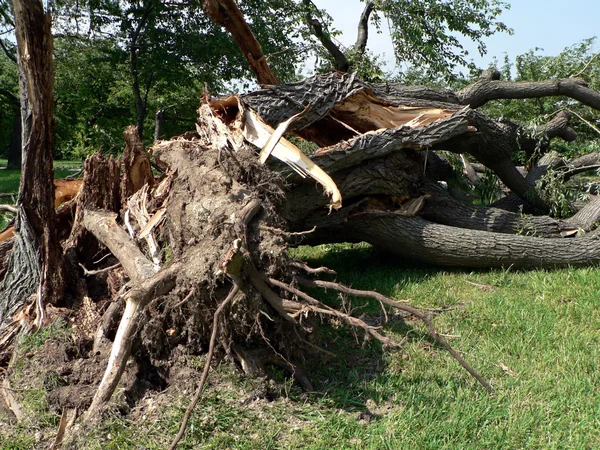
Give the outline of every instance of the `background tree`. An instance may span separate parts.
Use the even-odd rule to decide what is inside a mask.
[[[58,40],[65,40],[56,47],[68,49],[64,54],[66,59],[77,41],[86,39],[85,49],[93,48],[111,58],[111,69],[119,69],[120,75],[113,80],[122,104],[126,97],[135,113],[135,122],[141,137],[154,119],[152,112],[171,106],[170,117],[188,119],[180,121],[188,128],[193,119],[201,91],[205,86],[213,93],[224,92],[232,81],[247,80],[251,78],[245,59],[227,32],[214,23],[203,11],[201,1],[167,3],[154,0],[123,2],[76,2],[67,0],[59,3],[57,26]],[[299,60],[298,43],[294,39],[297,35],[296,7],[293,2],[285,0],[266,2],[253,0],[240,2],[240,9],[247,15],[269,58],[270,64],[284,81],[294,76],[295,63]],[[121,91],[125,83],[132,92],[127,94]],[[57,71],[61,73],[61,60],[57,56]],[[101,109],[103,102],[99,100],[93,108]]]
[[[600,113],[595,109],[567,98],[542,97],[516,100],[507,99],[486,105],[485,110],[491,117],[508,119],[527,125],[531,129],[548,120],[560,111],[566,111],[573,115],[572,125],[578,136],[577,141],[568,143],[561,141],[553,142],[551,148],[560,152],[568,157],[576,157],[589,152],[598,146],[598,138],[600,134]],[[577,77],[585,81],[589,88],[596,91],[600,90],[600,53],[595,49],[596,38],[594,37],[568,47],[556,56],[539,55],[535,49],[516,57],[514,61],[506,57],[501,68],[502,78],[516,82],[549,80],[554,79]],[[522,153],[520,163],[528,164]]]
[[[329,31],[331,18],[323,11],[318,10],[311,0],[303,0],[307,23],[313,35],[323,44],[329,55],[329,59],[335,69],[345,72],[350,68],[359,69],[366,64],[370,69],[364,73],[358,72],[367,79],[375,60],[367,51],[369,23],[373,23],[376,29],[380,28],[382,19],[385,18],[390,27],[397,64],[407,69],[414,67],[436,80],[440,78],[450,81],[456,78],[455,69],[464,66],[473,66],[468,60],[468,53],[464,48],[462,38],[475,42],[481,55],[486,54],[486,49],[484,39],[498,32],[513,32],[505,24],[497,20],[503,10],[509,7],[508,3],[497,0],[454,0],[445,2],[424,0],[367,0],[361,18],[357,18],[358,27],[356,43],[346,50],[334,42],[336,30]]]
[[[16,47],[13,42],[2,37],[0,41],[0,154],[8,159],[7,169],[19,169],[21,161],[21,124]],[[3,34],[9,34],[14,27],[7,2],[0,7],[0,28]]]

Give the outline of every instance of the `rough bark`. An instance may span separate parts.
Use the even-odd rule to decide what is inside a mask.
[[[356,42],[354,48],[358,55],[363,55],[366,49],[368,38],[368,30],[369,20],[370,16],[373,11],[375,5],[373,1],[367,1],[364,8],[359,20],[357,36]]]
[[[462,104],[477,108],[492,100],[505,99],[514,99],[535,98],[557,96],[564,96],[572,98],[595,109],[600,109],[600,93],[590,89],[585,81],[579,78],[567,78],[542,81],[507,82],[499,80],[500,74],[496,71],[485,71],[477,82],[471,84],[457,93],[458,101]]]
[[[436,223],[461,228],[499,233],[531,235],[539,237],[560,237],[561,233],[576,230],[577,226],[571,223],[545,216],[537,216],[507,211],[499,208],[476,206],[457,199],[448,194],[448,192],[436,184],[430,184],[423,189],[423,193],[430,193],[431,197],[427,200],[421,214],[424,219]],[[588,228],[591,224],[586,221]]]
[[[17,205],[19,209],[15,225],[15,243],[9,263],[9,267],[0,296],[0,321],[8,318],[17,305],[38,288],[38,314],[43,320],[43,303],[56,302],[64,292],[64,278],[63,257],[57,235],[54,202],[52,155],[54,139],[53,100],[52,88],[54,79],[53,66],[53,47],[50,12],[45,13],[41,1],[14,0],[13,4],[18,48],[18,59],[22,80],[21,87],[26,90],[27,101],[23,114],[23,158],[20,191]]]
[[[311,0],[303,0],[304,6],[307,8],[306,19],[307,24],[311,32],[321,43],[329,53],[332,59],[334,68],[339,71],[344,73],[348,71],[350,67],[348,60],[337,44],[333,42],[328,32],[324,27],[322,23],[311,14],[310,11],[314,6]],[[366,37],[365,39],[365,46],[366,44]]]
[[[446,171],[428,170],[427,162],[432,150],[444,150],[460,154],[468,153],[496,173],[522,205],[526,201],[541,211],[547,210],[547,205],[536,189],[535,182],[554,160],[550,154],[525,177],[511,161],[514,151],[547,145],[547,140],[558,137],[569,140],[575,137],[567,114],[559,114],[532,134],[525,133],[514,123],[492,121],[479,112],[457,106],[467,98],[468,89],[460,95],[428,89],[408,89],[399,85],[373,85],[362,82],[351,75],[327,74],[297,83],[259,91],[241,97],[242,104],[258,112],[264,120],[274,126],[301,111],[310,103],[309,111],[291,126],[297,134],[325,146],[313,154],[311,159],[331,176],[340,190],[345,207],[329,216],[325,210],[327,199],[299,177],[276,164],[271,167],[285,173],[290,184],[283,214],[293,231],[300,231],[318,227],[304,239],[308,243],[365,240],[400,255],[439,264],[471,266],[562,266],[570,264],[588,264],[597,260],[594,242],[586,238],[562,239],[573,235],[582,224],[589,230],[596,215],[595,202],[586,208],[587,216],[563,221],[544,216],[537,217],[522,213],[477,207],[453,198],[433,184]],[[491,248],[485,256],[476,261],[472,243],[479,239]],[[489,82],[485,74],[476,84]],[[381,221],[395,232],[384,231]],[[503,245],[491,245],[495,238]]]
[[[120,189],[121,177],[121,166],[120,161],[114,160],[111,156],[108,160],[98,152],[87,158],[84,164],[84,173],[83,186],[77,200],[76,213],[68,240],[65,244],[65,253],[75,252],[75,258],[80,262],[87,263],[87,256],[97,253],[93,250],[97,247],[97,240],[91,238],[83,223],[85,210],[104,210],[115,213],[119,212],[121,208],[121,193]]]

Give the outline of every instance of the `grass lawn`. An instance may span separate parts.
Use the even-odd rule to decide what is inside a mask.
[[[186,436],[178,448],[237,449],[600,449],[600,318],[598,293],[600,271],[596,268],[543,271],[484,270],[478,271],[450,270],[404,263],[362,244],[303,247],[293,252],[313,266],[326,265],[338,271],[337,279],[358,288],[373,288],[387,295],[436,311],[436,326],[480,373],[492,383],[496,395],[490,396],[447,353],[429,338],[419,322],[392,316],[387,328],[399,338],[409,335],[404,349],[387,351],[340,327],[322,324],[320,344],[339,356],[320,365],[309,359],[305,363],[316,392],[304,393],[281,373],[274,373],[278,383],[271,383],[266,395],[263,381],[244,377],[227,363],[210,372],[208,389],[192,415]],[[195,386],[191,380],[164,393],[150,393],[139,412],[132,410],[127,418],[117,413],[109,415],[100,428],[83,434],[83,448],[106,449],[165,448],[175,434]],[[35,448],[34,431],[41,429],[38,420],[0,441],[0,449]],[[381,315],[380,306],[361,299],[350,299],[356,314]],[[55,433],[60,413],[56,411],[52,421],[45,414],[46,432]],[[204,358],[190,360],[191,366],[201,371]],[[327,301],[342,301],[333,295]]]
[[[20,170],[8,170],[3,168],[6,166],[6,160],[0,159],[0,193],[14,193],[18,192],[20,181]],[[54,174],[55,178],[64,178],[74,173],[82,167],[81,161],[54,161],[54,167],[55,169]]]

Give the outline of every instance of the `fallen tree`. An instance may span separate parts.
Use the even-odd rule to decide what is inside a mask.
[[[330,281],[309,278],[327,271],[310,268],[288,256],[287,247],[301,243],[366,241],[400,256],[437,264],[477,267],[503,266],[542,267],[594,264],[600,256],[600,246],[593,230],[600,208],[594,198],[572,217],[564,220],[472,205],[438,183],[442,180],[452,186],[461,175],[438,151],[468,154],[497,174],[523,205],[540,214],[550,210],[544,193],[510,161],[513,150],[537,145],[540,133],[571,139],[568,117],[562,116],[529,134],[514,124],[493,121],[466,104],[468,96],[428,89],[363,83],[351,75],[331,73],[290,85],[272,86],[246,95],[210,100],[200,108],[196,132],[155,144],[151,154],[165,173],[157,180],[151,175],[149,157],[132,128],[126,131],[125,164],[96,155],[88,160],[81,193],[71,204],[70,233],[62,233],[66,258],[82,267],[73,284],[70,306],[88,311],[75,319],[74,339],[87,344],[90,352],[80,358],[101,355],[108,364],[96,383],[77,386],[79,396],[55,394],[55,400],[61,409],[86,408],[85,421],[97,422],[124,374],[130,371],[126,389],[150,367],[167,380],[171,353],[177,347],[193,352],[221,349],[250,374],[262,373],[270,364],[282,367],[310,390],[310,377],[295,363],[305,351],[329,353],[309,340],[315,318],[330,318],[362,331],[365,336],[388,346],[400,345],[377,326],[326,304],[302,288],[334,289],[348,296],[367,296],[381,303],[385,315],[390,309],[422,319],[432,337],[458,360],[488,391],[492,387],[439,335],[428,313],[373,292],[358,291]],[[29,321],[27,302],[11,305],[11,319],[3,324],[0,348],[6,356],[12,339]],[[530,172],[547,183],[548,173],[565,178],[580,170],[552,154]],[[310,158],[283,136],[286,132],[317,145]],[[579,167],[596,166],[598,154],[582,159]],[[126,365],[131,354],[139,364],[136,369]],[[194,399],[201,395],[206,373]],[[575,237],[582,228],[593,232]]]

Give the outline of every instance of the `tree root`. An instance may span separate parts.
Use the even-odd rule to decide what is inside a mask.
[[[215,347],[217,332],[218,334],[219,319],[221,313],[224,309],[233,299],[240,289],[237,283],[234,280],[234,284],[227,297],[219,306],[215,312],[213,318],[213,327],[209,345],[208,353],[200,382],[192,399],[186,410],[178,433],[169,447],[169,450],[174,450],[184,434],[190,417],[202,393],[207,378]]]
[[[360,297],[366,297],[375,299],[386,305],[390,306],[398,310],[405,312],[418,318],[425,323],[431,336],[440,344],[458,361],[460,365],[472,375],[485,388],[488,393],[492,394],[493,390],[490,384],[462,358],[462,357],[447,341],[443,336],[439,334],[432,321],[430,315],[414,307],[397,302],[388,297],[373,291],[368,291],[353,289],[338,283],[319,280],[309,280],[298,277],[297,280],[300,285],[311,288],[316,288],[331,289],[349,295]]]
[[[301,269],[307,273],[312,274],[319,274],[323,273],[332,274],[336,274],[336,272],[335,271],[331,269],[326,267],[312,268],[300,261],[295,260],[290,262],[290,265],[297,268]]]
[[[153,297],[167,293],[173,288],[178,271],[182,265],[175,263],[157,273],[158,268],[151,262],[147,260],[138,248],[130,239],[126,232],[115,223],[115,214],[87,211],[84,216],[84,226],[96,236],[100,242],[107,246],[117,258],[133,281],[138,283],[125,294],[126,303],[124,312],[113,345],[105,373],[92,402],[83,419],[87,422],[94,422],[99,420],[106,404],[110,399],[119,382],[131,350],[132,338],[139,324],[139,318],[145,306]]]
[[[369,325],[360,319],[330,307],[326,305],[302,291],[280,281],[272,278],[267,278],[266,281],[271,284],[287,291],[305,300],[309,304],[304,306],[291,316],[295,317],[306,312],[312,312],[324,315],[332,316],[342,320],[352,327],[363,329],[366,333],[379,341],[386,346],[399,346],[396,342],[380,334],[377,330],[382,328]]]

